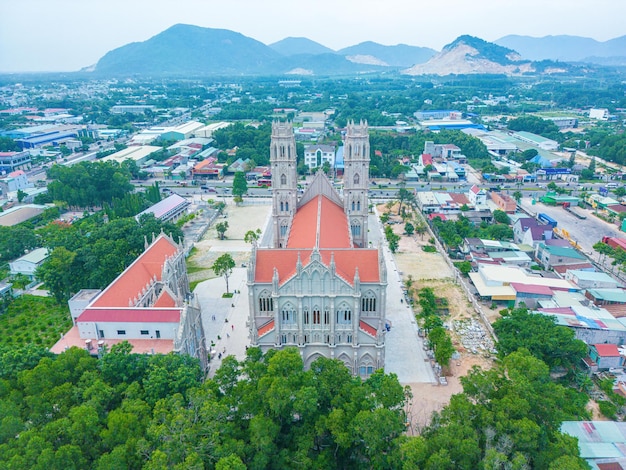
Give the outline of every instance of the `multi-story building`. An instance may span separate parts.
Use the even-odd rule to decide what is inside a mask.
[[[138,258],[103,291],[91,290],[81,291],[68,301],[74,325],[50,350],[55,353],[60,353],[72,346],[84,347],[96,355],[104,349],[122,341],[128,341],[133,347],[133,352],[150,354],[175,352],[187,354],[199,359],[204,369],[208,367],[208,358],[199,304],[189,289],[184,250],[167,235],[160,234]]]
[[[320,168],[327,162],[332,169],[335,165],[335,146],[331,145],[315,144],[317,145],[311,145],[305,146],[304,153],[304,159],[305,165],[307,165],[309,169]]]
[[[384,365],[384,342],[387,275],[382,250],[368,247],[367,232],[368,203],[367,186],[369,167],[369,141],[367,123],[349,123],[344,143],[345,170],[343,200],[323,172],[318,172],[298,201],[295,143],[291,123],[273,123],[270,153],[273,191],[272,223],[272,247],[253,247],[248,273],[251,342],[263,350],[298,347],[307,368],[319,357],[340,359],[355,375],[365,378]]]

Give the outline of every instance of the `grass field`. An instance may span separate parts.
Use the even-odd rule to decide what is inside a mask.
[[[67,304],[57,304],[54,299],[29,295],[24,295],[13,301],[5,314],[0,316],[0,346],[17,346],[29,344],[33,344],[50,347],[60,339],[61,334],[66,333],[72,324]]]

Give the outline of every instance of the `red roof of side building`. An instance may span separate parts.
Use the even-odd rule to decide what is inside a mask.
[[[432,165],[433,162],[432,157],[432,156],[433,155],[424,153],[423,155],[422,153],[422,162],[424,166],[428,165]]]
[[[346,216],[342,208],[322,195],[318,196],[299,208],[293,220],[286,248],[312,248],[316,246],[320,248],[351,248],[349,229]]]
[[[359,271],[359,278],[361,282],[379,282],[380,278],[378,259],[378,249],[362,249],[357,248],[353,249],[320,250],[321,263],[329,267],[332,255],[334,255],[336,273],[345,280],[348,284],[352,285],[357,266]],[[256,251],[255,278],[256,282],[271,283],[275,267],[278,271],[280,284],[284,283],[296,273],[296,266],[299,253],[303,267],[308,265],[310,261],[312,250],[280,249],[260,249]]]
[[[129,302],[136,298],[140,297],[142,290],[155,279],[161,281],[162,269],[166,259],[176,254],[177,248],[169,239],[162,235],[158,239],[103,291],[90,307],[129,307]]]
[[[88,308],[77,318],[77,322],[109,322],[113,323],[124,322],[141,323],[139,322],[160,323],[180,323],[181,308],[125,308]]]
[[[470,202],[466,195],[465,194],[457,193],[448,193],[453,202],[459,205],[469,204]]]
[[[593,344],[592,346],[595,348],[599,356],[604,357],[619,357],[620,355],[618,347],[614,344]]]
[[[167,291],[163,290],[156,301],[153,306],[155,308],[172,308],[176,307],[176,301]]]

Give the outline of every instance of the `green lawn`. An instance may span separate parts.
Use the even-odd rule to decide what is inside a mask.
[[[59,305],[53,299],[29,295],[24,295],[13,301],[5,314],[0,316],[0,346],[17,346],[29,344],[33,344],[50,347],[60,339],[61,334],[67,332],[72,324],[68,304]]]

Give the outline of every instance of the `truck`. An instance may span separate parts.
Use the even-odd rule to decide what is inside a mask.
[[[607,244],[613,248],[619,248],[625,251],[626,251],[626,239],[619,238],[615,237],[605,236],[601,239],[603,243]]]
[[[539,221],[544,223],[545,224],[552,226],[552,228],[556,228],[557,226],[557,221],[546,214],[544,213],[538,213],[537,218]]]

